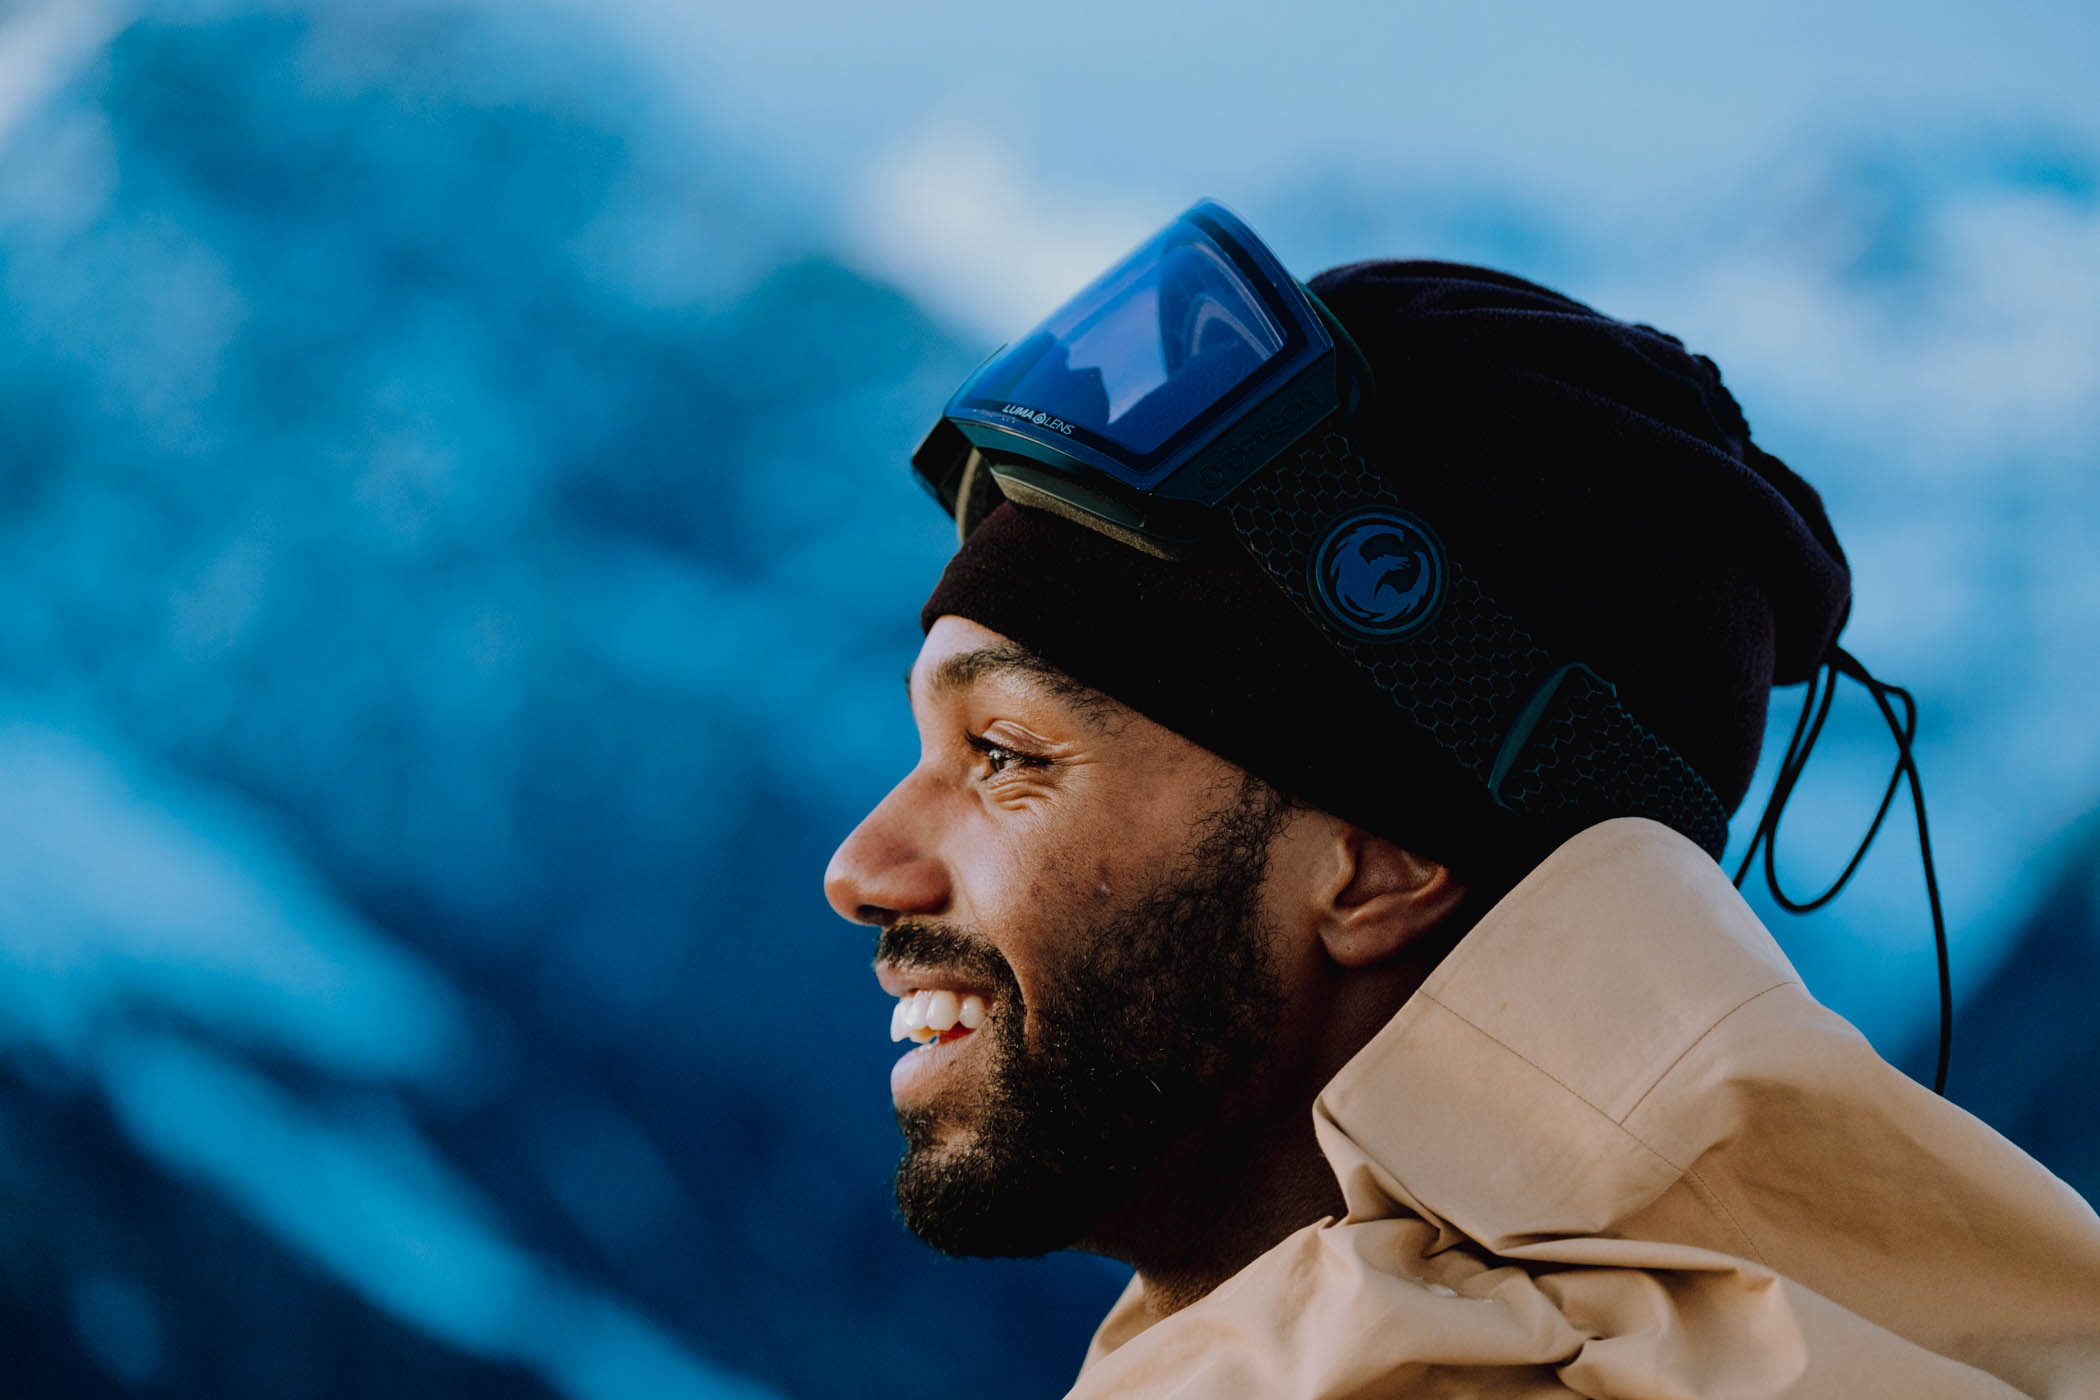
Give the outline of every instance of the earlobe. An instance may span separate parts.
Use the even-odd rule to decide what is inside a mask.
[[[1361,968],[1380,964],[1416,945],[1455,910],[1467,891],[1448,868],[1359,828],[1349,827],[1339,833],[1342,876],[1322,912],[1321,937],[1329,956],[1342,967]]]

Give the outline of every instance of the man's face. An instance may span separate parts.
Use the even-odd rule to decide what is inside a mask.
[[[896,1184],[906,1223],[930,1244],[956,1254],[1034,1254],[1086,1242],[1147,1171],[1242,1111],[1283,1011],[1278,934],[1262,909],[1273,839],[1289,818],[1274,790],[1169,731],[1050,672],[996,633],[952,616],[933,627],[911,676],[911,700],[923,747],[919,763],[840,847],[826,876],[827,896],[843,916],[879,926],[877,976],[893,996],[938,991],[982,1003],[982,1021],[905,1052],[892,1073],[892,1093],[907,1146]]]

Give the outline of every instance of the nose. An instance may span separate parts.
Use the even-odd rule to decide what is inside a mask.
[[[926,814],[914,799],[913,781],[907,776],[843,840],[827,866],[823,882],[827,900],[841,917],[860,924],[885,925],[903,914],[934,915],[944,912],[950,900],[948,870],[934,850]]]

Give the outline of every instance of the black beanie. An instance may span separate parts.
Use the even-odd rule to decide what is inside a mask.
[[[1849,570],[1815,491],[1758,446],[1712,362],[1653,328],[1619,322],[1547,289],[1495,271],[1439,262],[1366,262],[1325,272],[1310,284],[1365,352],[1377,384],[1348,431],[1406,505],[1435,528],[1453,557],[1555,654],[1583,662],[1616,686],[1622,704],[1691,763],[1734,812],[1755,773],[1771,686],[1806,681],[1836,636],[1850,603]],[[925,627],[947,613],[971,619],[1018,642],[1073,676],[1304,800],[1446,864],[1481,887],[1510,883],[1569,835],[1494,805],[1485,788],[1399,714],[1243,552],[1223,552],[1196,562],[1163,562],[1059,517],[1003,503],[969,536],[921,612]]]

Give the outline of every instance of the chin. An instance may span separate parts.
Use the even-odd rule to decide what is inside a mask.
[[[908,1145],[894,1176],[898,1211],[906,1227],[926,1245],[953,1257],[1034,1257],[1080,1246],[1107,1210],[1102,1198],[1109,1183],[1076,1181],[1059,1175],[1050,1162],[1002,1151],[971,1134],[942,1126],[929,1116],[898,1114]]]

